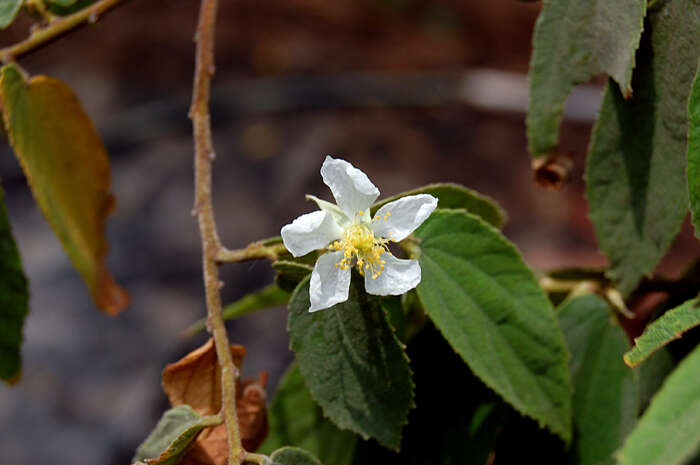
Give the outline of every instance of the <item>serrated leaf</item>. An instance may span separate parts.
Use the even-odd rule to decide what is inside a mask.
[[[85,281],[97,306],[108,314],[116,314],[128,304],[128,293],[115,282],[106,265],[108,245],[105,235],[105,219],[114,206],[114,199],[110,192],[110,168],[106,151],[90,120],[72,90],[61,81],[40,75],[27,81],[15,65],[9,64],[2,68],[0,87],[3,115],[11,146],[23,169],[36,200],[68,254],[73,264]]]
[[[139,447],[136,451],[133,461],[143,461],[149,465],[173,465],[179,462],[188,449],[190,445],[204,428],[220,423],[216,417],[202,417],[190,407],[185,404],[177,407],[167,410],[159,421],[155,428]]]
[[[590,215],[600,247],[610,262],[609,276],[625,297],[632,292],[642,277],[651,272],[667,251],[680,228],[688,207],[686,176],[687,111],[688,97],[698,61],[698,44],[700,40],[700,6],[693,0],[667,0],[648,13],[649,21],[637,58],[638,63],[633,82],[635,93],[632,99],[626,101],[615,86],[608,84],[590,146],[586,174]]]
[[[688,183],[690,202],[690,208],[692,220],[695,230],[696,237],[700,238],[700,62],[699,62],[691,92],[688,105],[689,126],[688,145]]]
[[[556,149],[563,108],[569,94],[576,85],[586,82],[598,75],[607,74],[613,78],[625,94],[632,94],[631,81],[632,73],[635,63],[635,54],[642,32],[646,6],[646,0],[593,0],[589,1],[569,0],[550,0],[545,2],[535,27],[529,77],[530,85],[530,103],[527,118],[527,128],[529,151],[535,158]]]
[[[400,443],[402,426],[406,423],[409,409],[413,407],[413,385],[407,358],[400,343],[388,323],[378,299],[367,295],[358,283],[362,279],[353,275],[348,300],[321,311],[309,313],[309,278],[302,281],[290,299],[288,327],[292,349],[295,353],[300,369],[313,398],[322,408],[325,416],[341,428],[351,430],[366,438],[372,437],[387,447],[397,449]]]
[[[465,212],[437,210],[414,234],[420,239],[422,280],[416,289],[427,314],[476,375],[520,412],[534,419],[568,442],[571,437],[571,406],[569,377],[567,367],[568,353],[551,304],[517,251],[500,233],[476,217]]]
[[[0,29],[3,29],[9,26],[14,20],[18,12],[22,5],[24,0],[3,0],[0,4]]]
[[[595,465],[614,464],[614,454],[636,422],[638,411],[639,385],[637,374],[621,361],[621,356],[630,346],[625,332],[613,318],[612,310],[604,300],[596,295],[590,294],[566,301],[557,313],[571,356],[569,367],[573,389],[573,404],[575,441],[572,453],[577,465]]]
[[[273,261],[272,268],[276,271],[275,282],[279,288],[288,293],[292,293],[296,287],[306,276],[310,275],[313,270],[313,266],[292,261],[283,260]]]
[[[442,209],[464,209],[473,214],[481,218],[488,223],[498,228],[502,227],[506,220],[506,214],[502,209],[494,200],[489,197],[467,188],[458,184],[448,183],[435,183],[389,197],[378,202],[371,206],[370,212],[373,216],[378,209],[387,203],[408,195],[429,194],[438,198],[438,207]]]
[[[271,284],[256,292],[248,294],[223,308],[222,313],[224,320],[230,320],[262,310],[272,307],[285,305],[289,301],[290,294],[279,288],[276,284]],[[182,333],[186,336],[193,336],[206,328],[206,317],[194,323]]]
[[[682,465],[695,454],[700,446],[700,431],[697,427],[697,422],[700,417],[700,347],[698,347],[684,359],[665,381],[662,387],[653,398],[650,405],[617,454],[618,465]]]
[[[343,431],[337,428],[334,424],[324,417],[321,409],[313,400],[296,363],[294,363],[288,370],[277,389],[268,411],[269,425],[269,432],[267,438],[260,448],[259,453],[267,454],[285,445],[299,447],[310,452],[326,465],[347,465],[352,461],[357,437],[349,431]]]
[[[12,232],[4,201],[4,192],[0,186],[0,379],[11,384],[19,379],[21,371],[21,353],[22,333],[25,319],[28,313],[28,285],[24,273],[20,256]]]
[[[309,453],[301,449],[294,447],[284,447],[272,453],[270,457],[272,461],[272,465],[321,465],[321,462]]]
[[[640,364],[652,354],[672,341],[679,338],[687,331],[699,325],[700,325],[700,296],[686,302],[674,309],[668,311],[656,320],[647,326],[642,335],[635,339],[635,346],[628,352],[624,356],[624,360],[629,366],[634,367]]]

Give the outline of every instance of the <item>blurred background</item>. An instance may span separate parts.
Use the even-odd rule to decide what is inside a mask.
[[[436,181],[458,182],[492,197],[504,207],[510,217],[504,231],[535,269],[606,264],[597,251],[583,191],[582,174],[588,137],[599,104],[603,80],[578,88],[569,101],[562,130],[561,151],[573,155],[572,181],[556,192],[535,186],[526,149],[527,75],[531,38],[540,4],[505,0],[288,0],[220,1],[212,116],[217,157],[214,170],[214,200],[220,236],[228,248],[242,247],[254,240],[279,234],[280,227],[315,207],[303,200],[306,192],[330,199],[330,193],[320,180],[319,168],[326,153],[347,159],[366,173],[386,196]],[[193,203],[192,138],[187,114],[193,70],[193,38],[198,8],[196,0],[132,0],[105,17],[20,60],[27,72],[60,78],[74,88],[103,137],[112,160],[112,179],[118,207],[108,222],[111,269],[132,295],[132,306],[114,319],[94,308],[87,291],[34,202],[17,163],[5,141],[0,146],[0,172],[13,225],[31,287],[31,310],[25,326],[23,378],[15,387],[0,386],[0,465],[124,465],[168,405],[159,383],[162,368],[201,344],[206,336],[183,340],[179,332],[204,314],[199,234],[191,211]],[[244,373],[270,372],[270,393],[293,356],[288,350],[285,309],[279,307],[228,323],[231,341],[248,347]],[[265,261],[223,266],[225,304],[270,282],[273,275]],[[695,252],[688,224],[660,269],[675,275]],[[0,47],[25,38],[33,21],[25,15],[0,35]]]

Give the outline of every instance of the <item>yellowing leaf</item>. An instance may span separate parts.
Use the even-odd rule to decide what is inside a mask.
[[[28,80],[15,65],[9,64],[2,68],[0,80],[0,93],[3,116],[12,148],[23,169],[35,198],[76,268],[87,284],[97,306],[112,316],[128,305],[128,293],[115,282],[105,263],[108,246],[105,236],[105,219],[114,206],[114,199],[110,192],[110,168],[107,154],[100,138],[73,91],[64,82],[44,76],[38,76]]]

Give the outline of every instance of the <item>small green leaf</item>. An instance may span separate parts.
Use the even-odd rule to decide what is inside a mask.
[[[576,458],[575,463],[579,465],[601,465],[614,463],[613,453],[618,449],[636,422],[638,411],[639,382],[636,373],[622,362],[621,356],[630,346],[625,332],[614,319],[609,305],[600,297],[590,294],[566,301],[557,313],[571,356],[569,366],[573,389],[573,402],[575,441],[572,453]]]
[[[14,20],[18,12],[22,5],[24,0],[3,0],[0,4],[0,29],[3,29],[9,26]]]
[[[692,216],[692,221],[695,228],[696,237],[700,238],[700,63],[699,63],[689,99],[688,108],[689,123],[688,158],[688,185],[690,197],[690,208]]]
[[[230,320],[262,310],[272,307],[286,305],[290,297],[289,293],[281,289],[275,284],[271,284],[256,292],[251,293],[224,307],[222,313],[224,320]],[[194,323],[182,333],[187,337],[195,335],[206,328],[206,317]]]
[[[646,0],[618,0],[611,2],[607,0],[550,0],[544,2],[535,29],[529,78],[530,84],[530,106],[527,117],[527,130],[530,153],[536,157],[552,151],[557,145],[562,112],[568,96],[574,86],[588,81],[597,75],[608,74],[614,79],[625,94],[632,94],[631,81],[635,60],[635,54],[642,32],[646,6]]]
[[[321,462],[312,455],[302,449],[294,447],[284,447],[271,454],[270,458],[272,461],[272,465],[321,465]]]
[[[414,234],[420,239],[422,280],[417,289],[418,295],[428,315],[476,375],[520,412],[535,419],[568,442],[571,437],[571,391],[567,366],[568,353],[551,304],[517,251],[499,232],[474,216],[460,211],[437,211]]]
[[[665,313],[655,321],[648,325],[641,336],[635,339],[635,346],[628,352],[624,356],[624,360],[629,366],[634,367],[638,365],[653,353],[674,340],[680,338],[682,334],[700,324],[700,297],[696,297]]]
[[[276,271],[275,282],[279,288],[287,292],[292,293],[298,284],[313,271],[313,266],[292,261],[283,260],[279,260],[272,263],[272,268]]]
[[[358,283],[362,279],[358,276],[353,276],[348,300],[330,308],[312,313],[308,312],[309,306],[309,278],[302,281],[290,299],[288,326],[292,349],[296,355],[300,370],[314,399],[322,408],[325,416],[341,428],[353,431],[366,438],[372,437],[387,447],[397,449],[400,443],[402,426],[406,424],[408,412],[413,405],[413,385],[407,358],[400,343],[388,323],[379,299],[368,296]]]
[[[492,199],[484,195],[460,185],[451,183],[437,183],[425,186],[384,199],[372,205],[370,211],[372,215],[380,208],[387,203],[409,195],[428,194],[438,198],[438,207],[442,209],[464,209],[473,214],[481,218],[488,223],[498,228],[502,227],[506,220],[506,214],[498,204]]]
[[[617,453],[618,465],[682,465],[695,454],[700,446],[700,430],[697,425],[700,414],[700,347],[698,347],[684,359],[665,381],[662,387],[653,398],[651,404],[625,442],[621,450]]]
[[[12,232],[10,223],[4,203],[4,192],[0,186],[0,379],[12,383],[18,380],[21,372],[21,349],[23,325],[28,312],[28,285],[24,274],[21,259]]]
[[[324,417],[321,409],[313,400],[296,363],[294,363],[289,369],[280,383],[268,410],[269,431],[266,439],[258,452],[266,454],[285,445],[299,447],[310,452],[321,460],[324,465],[348,465],[352,460],[357,437],[348,431],[341,431],[334,424]]]
[[[218,418],[213,416],[203,417],[187,405],[181,405],[165,412],[155,428],[138,448],[132,461],[144,461],[150,465],[173,465],[179,462],[187,451],[189,446],[204,428],[219,424]]]
[[[28,80],[14,64],[2,66],[0,85],[3,117],[11,145],[28,181],[35,199],[62,244],[73,264],[86,283],[97,306],[110,315],[116,314],[128,305],[129,297],[127,292],[115,282],[106,265],[108,245],[105,233],[105,219],[114,207],[114,198],[110,191],[110,164],[104,145],[72,89],[61,81],[43,76],[38,76]]]
[[[652,271],[667,251],[679,230],[688,208],[686,172],[688,119],[687,113],[689,93],[698,62],[698,44],[700,40],[700,8],[695,0],[666,0],[648,14],[649,19],[638,55],[633,84],[635,90],[633,98],[625,100],[617,88],[609,83],[603,101],[599,119],[593,132],[586,169],[587,189],[591,217],[600,247],[610,261],[609,276],[624,296],[628,296],[637,286],[641,278]]]

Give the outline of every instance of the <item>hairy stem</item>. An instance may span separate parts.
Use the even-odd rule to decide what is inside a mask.
[[[123,0],[100,0],[94,4],[68,16],[58,19],[53,18],[47,26],[33,30],[28,38],[16,44],[0,49],[0,59],[4,63],[9,62],[26,53],[34,50],[47,43],[56,39],[62,35],[75,28],[88,22],[92,23],[96,21],[99,16],[119,4]]]
[[[216,257],[217,262],[222,263],[232,263],[255,259],[263,259],[276,260],[280,254],[286,252],[286,249],[283,243],[268,245],[264,245],[259,242],[255,242],[243,249],[231,250],[224,248],[220,249]]]
[[[214,73],[214,35],[217,5],[217,0],[201,0],[200,15],[195,38],[197,45],[192,104],[189,112],[193,123],[195,151],[195,209],[199,226],[202,245],[203,269],[208,319],[208,328],[213,337],[218,359],[221,369],[222,395],[222,416],[227,430],[228,446],[228,465],[240,465],[245,455],[241,442],[238,419],[235,406],[236,394],[235,382],[237,374],[231,356],[225,325],[222,316],[219,276],[216,258],[221,247],[216,228],[212,204],[211,192],[212,162],[214,154],[211,132],[209,108],[211,78]]]

